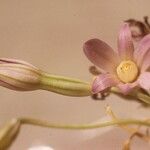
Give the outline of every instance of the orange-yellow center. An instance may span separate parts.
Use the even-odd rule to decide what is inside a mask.
[[[117,73],[118,77],[122,82],[126,83],[130,83],[134,81],[134,79],[135,81],[138,75],[138,68],[136,64],[132,61],[130,60],[125,60],[127,61],[123,61],[118,65],[117,69]]]

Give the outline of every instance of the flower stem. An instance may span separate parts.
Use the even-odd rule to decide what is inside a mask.
[[[137,92],[136,94],[138,99],[144,102],[145,102],[145,103],[150,105],[150,96],[147,95],[141,92]]]
[[[130,96],[134,98],[136,98],[141,101],[148,105],[150,105],[150,96],[147,94],[146,94],[140,90],[136,91],[135,91],[128,94]],[[111,88],[111,92],[112,92],[116,94],[121,94],[119,90],[117,89],[119,88],[113,87]]]
[[[54,92],[60,94],[70,96],[77,96],[75,97],[84,96],[88,96],[92,94],[91,91],[91,85],[89,83],[76,79],[64,77],[60,76],[50,75],[46,73],[43,73],[42,75],[41,84],[40,88],[46,90]]]
[[[80,125],[76,124],[72,125],[58,124],[51,123],[44,121],[36,119],[26,118],[21,118],[20,120],[22,124],[28,124],[38,126],[50,128],[65,129],[79,130],[88,129],[94,129],[104,127],[115,125],[142,125],[150,127],[150,121],[145,121],[133,119],[120,119],[106,122],[97,124],[86,124]]]

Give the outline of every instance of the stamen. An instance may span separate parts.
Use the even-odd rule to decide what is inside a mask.
[[[126,60],[128,61],[122,61],[117,68],[117,73],[118,77],[122,82],[126,83],[130,83],[134,81],[137,77],[138,75],[138,68],[136,64],[132,61],[130,60]]]

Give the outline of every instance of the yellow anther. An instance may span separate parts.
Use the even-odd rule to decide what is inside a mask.
[[[134,81],[137,77],[138,75],[138,68],[136,64],[132,61],[130,60],[126,60],[128,61],[122,61],[117,68],[117,73],[118,77],[122,82],[126,83],[130,83]]]

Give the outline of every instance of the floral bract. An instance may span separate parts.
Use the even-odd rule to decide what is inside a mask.
[[[85,54],[89,60],[101,69],[102,74],[99,75],[94,79],[92,87],[92,91],[93,93],[97,93],[102,91],[110,87],[115,86],[119,88],[122,93],[126,95],[127,94],[137,87],[139,87],[145,90],[149,93],[150,91],[150,73],[148,70],[150,66],[150,34],[146,35],[139,43],[137,48],[135,50],[133,43],[130,29],[128,24],[124,23],[121,28],[119,33],[118,40],[118,48],[117,53],[108,45],[104,42],[98,39],[92,39],[86,42],[83,47]]]

